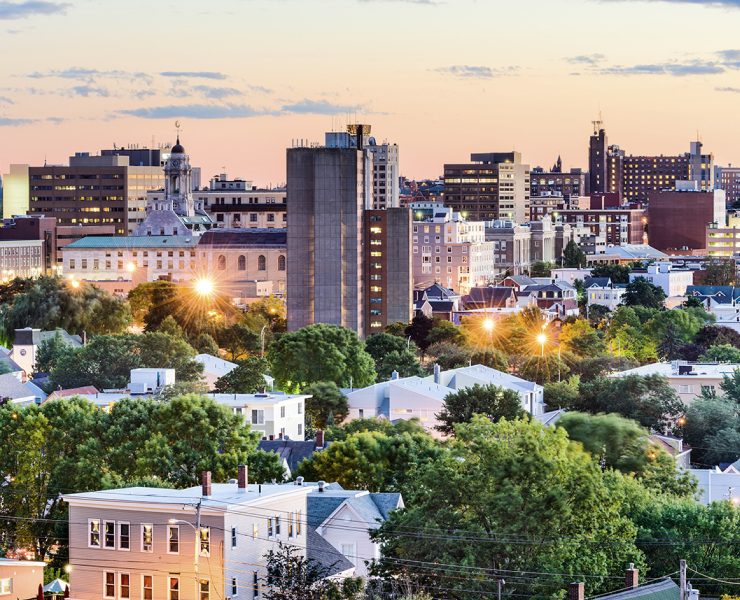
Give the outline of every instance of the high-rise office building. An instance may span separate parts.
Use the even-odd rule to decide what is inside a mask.
[[[29,166],[25,164],[11,164],[9,167],[9,172],[3,176],[3,195],[2,218],[8,219],[18,215],[25,215],[29,209]]]
[[[731,206],[740,200],[740,167],[734,167],[730,165],[726,167],[717,167],[715,170],[715,180],[717,188],[725,191],[727,204]]]
[[[530,181],[530,198],[551,195],[559,195],[567,198],[573,196],[586,196],[586,184],[587,174],[583,172],[580,168],[573,168],[568,172],[564,173],[561,171],[546,171],[538,166],[531,170]]]
[[[521,162],[521,154],[517,152],[471,153],[471,163],[444,164],[445,204],[471,220],[486,221],[498,219],[511,219],[520,223],[526,222],[529,218],[530,180],[530,166]]]
[[[288,224],[287,253],[288,258],[287,293],[288,329],[292,331],[316,323],[334,324],[352,329],[361,336],[365,336],[363,265],[363,213],[366,202],[366,159],[364,151],[354,148],[332,147],[296,147],[287,150]]]
[[[358,125],[354,137],[357,147],[348,147],[343,143],[334,143],[326,147],[295,147],[287,150],[287,216],[288,230],[287,253],[288,258],[287,289],[288,327],[291,331],[316,323],[334,324],[352,329],[362,337],[382,330],[389,323],[409,320],[411,316],[412,293],[410,237],[411,213],[407,208],[374,208],[372,179],[373,155],[364,145],[369,128]]]
[[[395,208],[400,206],[399,148],[397,144],[393,144],[386,142],[379,144],[370,134],[369,126],[364,126],[363,133],[363,147],[367,156],[372,160],[368,164],[368,172],[372,171],[372,178],[367,177],[368,195],[371,200],[371,207],[375,209]],[[357,148],[357,125],[349,125],[346,132],[326,132],[325,137],[325,143],[326,147]]]
[[[608,142],[606,132],[600,121],[594,121],[594,131],[589,140],[589,193],[608,191],[607,187],[608,175]]]
[[[647,211],[650,229],[649,234],[650,245],[659,250],[677,249],[702,250],[706,248],[707,239],[706,237],[707,227],[713,224],[724,225],[726,216],[725,201],[725,191],[717,190],[705,192],[688,190],[684,191],[674,190],[668,191],[654,192],[650,194]]]
[[[60,226],[114,225],[116,235],[127,235],[133,232],[146,216],[147,192],[165,186],[161,166],[130,166],[128,156],[118,155],[92,156],[87,153],[78,153],[69,159],[69,166],[48,165],[28,168],[28,178],[30,194],[29,210],[34,213],[55,217]]]

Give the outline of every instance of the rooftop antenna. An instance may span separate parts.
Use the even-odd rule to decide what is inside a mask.
[[[177,133],[177,138],[179,141],[179,135],[181,128],[181,123],[178,119],[176,122],[175,120],[175,125]]]

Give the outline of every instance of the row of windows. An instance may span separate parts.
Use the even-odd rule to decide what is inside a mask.
[[[88,519],[88,547],[125,551],[130,551],[132,542],[132,531],[130,522],[95,519]],[[152,553],[154,542],[154,524],[139,524],[139,548],[141,552]],[[179,554],[180,548],[180,534],[178,525],[167,525],[167,554]],[[210,527],[201,527],[198,535],[200,556],[206,557],[210,556]]]
[[[132,596],[132,589],[133,583],[130,573],[110,571],[103,571],[103,598],[107,600],[129,600]],[[179,575],[172,574],[167,577],[167,600],[180,600],[182,591],[181,579]],[[140,588],[141,592],[138,596],[145,600],[154,600],[154,576],[147,574],[142,574],[140,580]],[[209,579],[199,579],[197,593],[198,600],[209,600],[211,596],[211,585]],[[253,598],[259,597],[259,578],[257,572],[253,572],[252,579]],[[238,582],[236,577],[231,579],[232,595],[238,595]]]

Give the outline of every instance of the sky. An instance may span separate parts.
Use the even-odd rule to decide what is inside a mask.
[[[560,154],[565,168],[587,166],[587,146],[593,119],[603,118],[610,141],[635,154],[681,154],[698,135],[719,164],[740,164],[740,0],[232,0],[0,0],[0,173],[11,163],[64,163],[70,154],[118,145],[174,143],[176,120],[181,121],[181,137],[194,165],[203,168],[203,181],[220,172],[252,180],[258,186],[285,182],[285,150],[298,139],[321,142],[325,131],[343,128],[348,121],[371,123],[375,138],[400,144],[401,173],[412,178],[439,177],[445,162],[465,162],[471,152],[520,151],[526,163],[549,167]]]

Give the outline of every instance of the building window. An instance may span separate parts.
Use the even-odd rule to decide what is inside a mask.
[[[233,577],[231,581],[231,592],[232,596],[236,596],[238,595],[238,591],[237,578]]]
[[[169,582],[168,586],[169,590],[169,600],[179,600],[180,582],[179,577],[171,576],[169,578]]]
[[[179,526],[168,526],[168,554],[179,554]]]
[[[285,418],[286,414],[286,408],[285,406],[281,406],[280,409],[280,416],[281,418]]]
[[[281,271],[285,271],[286,269],[286,259],[285,255],[279,255],[278,260],[278,270]]]
[[[252,416],[251,420],[252,424],[257,425],[264,425],[264,410],[260,410],[252,409]]]
[[[101,547],[100,530],[100,519],[90,519],[88,522],[88,531],[89,529],[88,543],[89,547],[99,548]]]
[[[290,512],[292,513],[289,513],[288,524],[288,535],[289,539],[294,537],[294,513]]]
[[[258,537],[259,533],[259,529],[257,524],[255,523],[253,523],[252,534],[253,539],[255,539]]]
[[[297,432],[299,436],[303,435],[303,425],[299,423],[297,427]]]
[[[238,547],[237,546],[237,531],[236,527],[232,527],[231,530],[231,544],[232,548]]]
[[[142,596],[143,600],[153,600],[153,577],[150,575],[142,575]]]
[[[200,539],[200,556],[206,557],[210,556],[210,527],[201,527],[199,539]]]
[[[243,254],[238,257],[238,270],[243,271],[247,270],[246,269],[246,258]]]
[[[225,270],[226,268],[226,257],[223,255],[219,255],[217,259],[217,266],[218,270]]]
[[[141,524],[141,552],[153,552],[153,524]]]
[[[273,529],[273,519],[269,517],[267,519],[267,528],[268,538],[272,538],[274,534]]]
[[[259,579],[257,571],[253,571],[253,581],[252,585],[253,591],[253,597],[255,598],[259,597],[260,591]]]
[[[115,598],[116,576],[114,572],[103,572],[104,587],[103,594],[104,598]]]
[[[110,549],[115,549],[115,522],[111,521],[104,521],[104,547]]]
[[[354,543],[344,544],[344,542],[341,546],[341,552],[352,564],[356,564],[356,547]]]
[[[200,589],[199,600],[209,600],[210,596],[210,580],[200,580]]]
[[[119,573],[119,599],[125,600],[131,598],[130,591],[130,574],[126,573]]]
[[[266,269],[266,257],[263,255],[259,255],[258,258],[258,270],[261,271],[265,271]]]
[[[301,523],[302,513],[299,509],[296,514],[296,532],[297,536],[301,536]]]
[[[280,523],[280,517],[276,515],[275,520],[275,536],[279,536],[281,532]]]
[[[130,550],[130,524],[127,522],[118,522],[118,534],[119,538],[118,545],[119,550]]]
[[[0,595],[10,595],[13,590],[12,582],[12,578],[4,578],[0,580]]]

